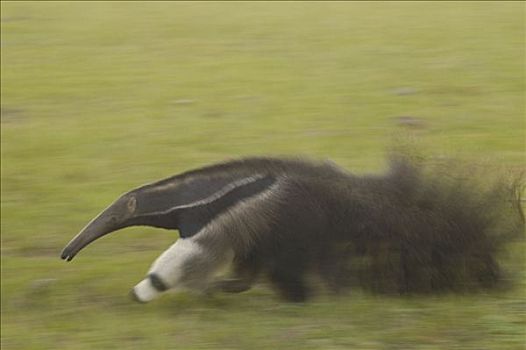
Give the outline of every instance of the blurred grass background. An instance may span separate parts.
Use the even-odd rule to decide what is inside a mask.
[[[119,195],[133,187],[206,163],[250,154],[265,155],[292,154],[331,159],[354,172],[381,171],[385,166],[385,153],[397,137],[410,138],[436,153],[485,160],[516,171],[525,169],[525,37],[524,2],[289,2],[285,3],[123,2],[1,2],[1,28],[2,62],[1,117],[2,349],[206,349],[524,349],[526,342],[525,276],[512,291],[485,294],[400,298],[365,295],[358,290],[345,297],[323,296],[304,306],[281,303],[265,285],[237,296],[220,295],[210,299],[189,295],[167,296],[146,306],[129,302],[126,292],[142,278],[150,263],[177,238],[177,234],[144,228],[126,230],[97,242],[68,265],[58,258],[61,249],[84,224]],[[511,248],[523,254],[523,245]]]

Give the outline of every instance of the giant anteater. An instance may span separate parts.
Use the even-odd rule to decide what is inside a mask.
[[[182,287],[203,291],[219,290],[237,292],[248,290],[258,277],[268,278],[284,298],[291,301],[303,301],[310,295],[313,274],[331,290],[340,291],[352,285],[378,292],[397,293],[422,293],[444,291],[461,291],[493,287],[503,279],[497,256],[503,245],[523,232],[523,216],[520,206],[519,185],[496,182],[491,186],[458,174],[453,176],[448,167],[427,167],[408,156],[393,156],[390,169],[383,175],[356,176],[329,162],[318,162],[301,159],[269,158],[248,158],[221,163],[186,172],[130,191],[122,196],[87,225],[63,250],[62,258],[69,261],[84,247],[101,236],[129,226],[144,225],[180,231],[180,238],[154,262],[147,276],[131,292],[138,301],[147,302],[166,290]],[[217,272],[223,265],[230,265],[232,276],[227,279],[216,279]]]

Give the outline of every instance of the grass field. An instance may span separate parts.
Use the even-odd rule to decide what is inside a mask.
[[[437,154],[484,161],[515,170],[525,170],[525,103],[524,4],[520,2],[311,2],[306,3],[92,2],[2,2],[1,183],[2,282],[1,291],[2,349],[523,349],[526,345],[526,275],[512,290],[485,294],[408,297],[376,297],[357,290],[345,297],[320,296],[311,303],[298,306],[281,302],[264,284],[242,295],[219,295],[209,299],[187,294],[168,296],[144,306],[127,299],[127,291],[142,278],[150,263],[177,238],[176,233],[150,229],[130,229],[100,240],[68,264],[59,259],[60,250],[84,224],[125,190],[202,164],[250,154],[295,154],[331,159],[350,170],[361,173],[382,170],[385,166],[385,153],[397,138],[410,139]],[[520,255],[524,246],[511,247]]]

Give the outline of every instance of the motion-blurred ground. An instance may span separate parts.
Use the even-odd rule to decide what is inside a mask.
[[[321,297],[302,307],[281,303],[264,285],[240,296],[218,296],[208,299],[190,295],[167,296],[149,305],[134,305],[126,297],[128,289],[141,279],[152,261],[178,237],[173,233],[149,229],[130,229],[97,242],[68,265],[58,258],[61,248],[94,215],[127,189],[205,163],[250,154],[295,154],[329,158],[355,172],[379,171],[385,167],[384,154],[395,137],[412,138],[437,154],[452,154],[468,159],[481,159],[517,171],[524,170],[525,151],[524,86],[524,6],[521,2],[371,3],[337,2],[332,3],[10,2],[1,2],[2,92],[1,96],[2,196],[2,349],[202,349],[523,349],[526,341],[525,277],[511,291],[472,295],[429,297],[374,297],[357,290],[347,297]],[[524,246],[517,245],[511,249],[521,255]]]

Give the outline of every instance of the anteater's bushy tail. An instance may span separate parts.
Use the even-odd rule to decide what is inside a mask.
[[[370,204],[376,213],[370,219],[375,222],[373,229],[353,243],[352,260],[348,265],[353,281],[371,291],[393,293],[422,293],[444,291],[468,291],[505,285],[510,278],[501,265],[504,248],[507,244],[524,236],[524,214],[521,207],[521,193],[524,184],[519,175],[512,179],[504,179],[483,167],[460,165],[458,161],[444,160],[431,162],[398,155],[392,158],[391,170],[381,182],[383,195],[375,198],[382,203]],[[377,192],[378,181],[371,181],[370,192]]]

